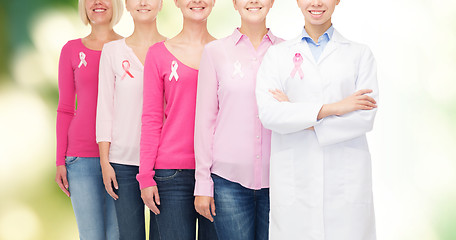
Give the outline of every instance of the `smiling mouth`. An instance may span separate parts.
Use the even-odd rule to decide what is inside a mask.
[[[204,7],[191,7],[190,10],[201,11],[199,10],[203,10],[206,8]]]
[[[326,11],[322,10],[318,10],[320,11],[314,10],[310,10],[309,13],[311,13],[311,14],[316,16],[320,16]]]
[[[93,9],[93,12],[99,13],[107,11],[105,10],[107,9],[95,8],[97,9]]]
[[[150,12],[152,10],[146,9],[140,9],[138,10],[137,11],[137,12],[144,13]]]
[[[248,8],[245,8],[249,11],[255,12],[258,11],[259,11],[263,8],[261,7],[252,7]]]

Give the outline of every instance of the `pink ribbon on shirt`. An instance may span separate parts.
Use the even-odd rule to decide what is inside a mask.
[[[121,79],[123,80],[126,76],[127,74],[132,78],[134,78],[132,74],[129,72],[130,66],[130,64],[128,60],[124,60],[122,63],[122,66],[125,72],[122,77]]]
[[[298,72],[301,80],[304,76],[303,70],[302,72],[301,66],[303,62],[303,58],[301,54],[297,52],[293,58],[294,68],[291,73],[291,76],[293,79],[296,74],[296,72]]]

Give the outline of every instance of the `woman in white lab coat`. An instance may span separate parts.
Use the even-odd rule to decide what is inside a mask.
[[[372,129],[377,107],[378,90],[374,57],[367,46],[347,40],[332,27],[331,16],[339,0],[298,0],[298,5],[301,9],[306,21],[303,33],[296,38],[270,48],[267,53],[258,72],[256,92],[260,119],[265,127],[272,130],[270,174],[271,215],[270,224],[270,239],[335,240],[376,240],[372,194],[371,160],[366,138],[366,133]]]

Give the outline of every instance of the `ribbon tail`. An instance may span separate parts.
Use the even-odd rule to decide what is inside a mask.
[[[302,70],[303,69],[299,69],[299,73],[301,80],[304,78],[304,74]]]

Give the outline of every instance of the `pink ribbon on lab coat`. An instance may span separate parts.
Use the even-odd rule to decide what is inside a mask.
[[[303,62],[303,58],[301,54],[297,52],[293,58],[294,68],[291,73],[291,76],[293,79],[296,74],[296,72],[298,72],[301,80],[304,76],[303,70],[302,72],[301,66]]]
[[[122,66],[125,72],[122,77],[121,79],[123,80],[126,76],[127,74],[132,78],[134,78],[132,74],[129,72],[130,66],[130,64],[128,60],[124,60],[122,63]]]

